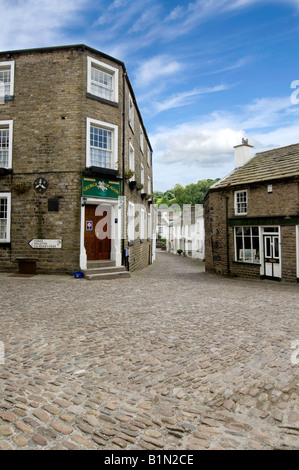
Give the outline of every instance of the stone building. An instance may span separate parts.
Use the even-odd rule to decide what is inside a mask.
[[[176,253],[181,249],[185,256],[186,256],[203,260],[205,256],[204,249],[205,234],[204,227],[204,222],[203,207],[201,203],[196,205],[184,205],[180,214],[176,218],[174,215],[170,228],[170,251]]]
[[[205,245],[206,271],[233,276],[240,276],[248,278],[266,278],[285,281],[298,281],[299,277],[299,144],[292,145],[263,152],[252,155],[252,147],[243,138],[243,144],[235,147],[235,170],[210,188],[206,196],[204,205],[205,211]]]
[[[152,243],[152,149],[124,63],[103,53],[84,45],[75,45],[3,52],[0,55],[0,270],[19,270],[43,272],[75,272],[97,267],[96,262],[112,264],[119,268],[125,265],[130,270],[142,269],[152,262],[154,253]]]

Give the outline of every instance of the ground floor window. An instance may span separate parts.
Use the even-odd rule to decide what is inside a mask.
[[[10,242],[10,215],[11,201],[11,197],[10,193],[0,193],[0,243],[6,243]]]
[[[252,263],[260,263],[260,252],[259,231],[259,227],[235,227],[235,235],[234,233],[235,241],[235,259],[236,261]]]

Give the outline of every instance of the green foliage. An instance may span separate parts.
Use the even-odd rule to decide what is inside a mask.
[[[153,193],[154,200],[154,204],[159,206],[163,204],[170,206],[174,204],[178,204],[181,208],[185,204],[189,204],[193,205],[198,204],[202,204],[206,193],[210,187],[221,178],[214,179],[216,180],[208,179],[200,180],[196,183],[192,183],[184,187],[180,184],[176,184],[174,188],[165,192],[157,191]]]

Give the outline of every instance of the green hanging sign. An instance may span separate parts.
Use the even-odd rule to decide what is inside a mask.
[[[121,195],[121,182],[112,181],[101,179],[82,177],[82,196],[85,197],[105,199],[118,199]]]

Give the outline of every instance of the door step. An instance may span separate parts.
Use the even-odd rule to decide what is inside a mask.
[[[82,271],[85,279],[90,280],[107,280],[112,279],[131,278],[130,272],[126,270],[125,266],[116,267],[114,261],[106,260],[108,261],[88,261],[87,269]]]

